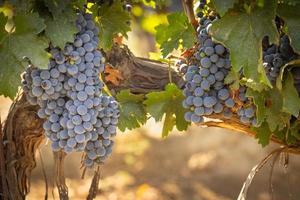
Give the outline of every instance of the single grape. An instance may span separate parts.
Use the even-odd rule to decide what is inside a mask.
[[[219,44],[215,46],[215,52],[219,55],[223,55],[224,51],[225,53],[225,48],[223,47],[224,46]]]
[[[189,122],[191,121],[191,118],[193,113],[191,112],[186,112],[184,116],[185,120]]]
[[[81,105],[77,107],[77,113],[82,116],[83,115],[87,114],[87,107],[85,105]]]
[[[209,90],[210,86],[210,84],[208,80],[204,79],[201,83],[201,88],[205,90]]]
[[[230,94],[229,93],[228,89],[222,88],[224,89],[219,90],[218,93],[218,98],[222,100],[224,100],[228,99]]]
[[[202,96],[204,94],[204,90],[200,87],[197,87],[194,91],[194,95],[197,96]]]
[[[209,68],[211,65],[212,64],[210,58],[206,57],[202,58],[200,62],[202,67],[207,68]]]
[[[225,105],[230,108],[234,107],[235,103],[233,99],[232,98],[228,98],[225,102]]]
[[[203,102],[202,98],[200,97],[197,97],[193,98],[193,105],[197,107],[202,106]]]

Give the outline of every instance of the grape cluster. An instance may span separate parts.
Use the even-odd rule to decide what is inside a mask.
[[[295,53],[290,43],[290,41],[289,37],[285,34],[283,34],[280,39],[280,41],[279,46],[274,44],[269,44],[268,38],[266,36],[263,40],[263,65],[265,69],[266,73],[267,76],[271,83],[274,85],[278,76],[279,76],[280,70],[284,65],[292,60],[299,58],[299,55]],[[299,95],[300,93],[300,69],[298,68],[293,68],[292,71],[291,70],[294,80],[294,84],[298,92]]]
[[[203,116],[215,113],[223,113],[224,117],[229,118],[233,115],[231,109],[235,106],[235,102],[231,96],[229,89],[224,83],[224,79],[228,73],[231,67],[228,50],[223,45],[213,42],[209,34],[209,30],[211,26],[211,20],[207,18],[204,22],[203,19],[198,29],[199,50],[194,55],[196,61],[189,66],[185,75],[186,84],[183,92],[186,98],[183,103],[184,107],[191,110],[185,114],[185,120],[196,123],[203,122]]]
[[[283,35],[280,40],[280,42],[279,46],[274,44],[269,44],[268,39],[267,37],[264,38],[263,45],[263,64],[266,74],[268,78],[272,84],[275,84],[276,78],[278,77],[280,70],[281,67],[291,60],[295,59],[297,55],[294,52],[290,44],[290,41],[287,35]]]
[[[48,69],[41,70],[33,67],[29,67],[24,74],[23,89],[29,102],[40,107],[37,114],[40,118],[45,119],[43,126],[46,135],[52,142],[52,147],[53,151],[63,150],[67,153],[74,151],[85,151],[86,155],[84,159],[85,166],[90,167],[97,163],[101,163],[111,154],[112,150],[113,142],[111,138],[116,135],[117,126],[119,115],[118,103],[112,97],[105,95],[102,91],[104,84],[99,78],[99,74],[104,71],[104,58],[101,52],[97,50],[99,29],[96,27],[91,15],[78,13],[76,24],[78,32],[75,36],[73,43],[67,43],[62,50],[58,48],[50,47],[50,52],[52,56],[49,62]]]
[[[255,107],[250,103],[250,99],[245,96],[246,88],[240,86],[239,90],[234,92],[230,90],[229,86],[224,83],[225,78],[231,69],[230,55],[228,50],[221,44],[214,42],[209,34],[212,23],[213,20],[217,20],[217,18],[212,16],[207,17],[203,17],[203,12],[197,15],[201,16],[200,25],[197,30],[198,36],[198,42],[199,46],[196,52],[190,60],[190,62],[187,68],[185,63],[179,63],[180,65],[179,69],[183,69],[184,76],[186,83],[183,92],[186,98],[183,102],[183,107],[190,110],[185,113],[185,120],[190,122],[199,123],[204,121],[203,116],[208,116],[214,114],[223,114],[224,118],[231,118],[236,110],[241,122],[247,124],[256,124],[255,113]],[[205,1],[200,1],[201,9],[204,9],[204,5]]]

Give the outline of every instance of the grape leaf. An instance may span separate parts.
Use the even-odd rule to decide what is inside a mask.
[[[143,102],[145,103],[147,112],[157,121],[161,121],[165,114],[162,136],[164,137],[168,136],[169,132],[171,131],[176,124],[177,129],[180,131],[186,130],[188,125],[184,118],[184,115],[186,111],[182,106],[182,101],[185,99],[182,92],[175,84],[171,83],[166,86],[164,91],[158,92],[151,92],[146,95],[147,99]]]
[[[36,14],[32,13],[27,15],[17,15],[14,22],[15,30],[16,31],[8,33],[4,28],[0,28],[0,34],[2,38],[0,45],[0,59],[2,63],[2,67],[0,69],[0,93],[13,99],[21,82],[20,74],[24,70],[25,64],[23,61],[23,57],[28,57],[35,67],[46,68],[48,63],[48,55],[45,50],[48,46],[48,41],[44,39],[37,36],[36,34],[40,32],[44,26],[42,21]],[[3,15],[1,14],[1,23],[3,26]]]
[[[265,103],[265,99],[263,95],[259,95],[262,93],[249,89],[247,89],[246,95],[247,97],[251,97],[253,100],[253,102],[256,106],[256,116],[257,122],[258,124],[262,124],[264,121],[266,117],[266,110]]]
[[[291,5],[295,5],[300,3],[299,0],[283,0],[282,2],[285,4]]]
[[[74,36],[78,31],[75,25],[76,15],[76,13],[71,10],[67,12],[64,12],[58,15],[57,15],[53,18],[47,18],[45,24],[46,22],[47,27],[46,28],[45,33],[50,40],[54,46],[57,46],[63,49],[66,43],[69,42],[73,42],[74,40]]]
[[[278,89],[276,88],[271,89],[273,90],[262,91],[260,92],[249,89],[247,91],[247,96],[252,97],[257,109],[256,112],[257,120],[259,124],[263,122],[264,120],[268,123],[270,131],[273,132],[277,130],[281,130],[288,124],[290,119],[290,115],[286,113],[282,112],[283,103],[283,99],[282,95]]]
[[[98,5],[94,5],[91,9],[92,13],[96,13],[100,14],[96,17],[97,24],[100,30],[100,44],[104,49],[108,49],[112,46],[113,42],[113,38],[120,32],[123,36],[127,37],[127,32],[131,30],[128,22],[130,21],[130,17],[128,12],[124,10],[122,6],[124,6],[119,1],[115,1],[112,5],[104,4],[99,7]]]
[[[19,14],[23,13],[27,13],[31,11],[35,4],[35,1],[33,0],[25,0],[27,1],[19,0],[11,0],[9,1],[0,1],[1,3],[0,2],[0,6],[2,2],[7,2],[5,3],[9,2],[9,6],[13,7],[14,11],[14,13],[18,13]]]
[[[3,13],[0,13],[0,43],[1,43],[3,39],[7,34],[5,28],[5,26],[7,22],[7,17],[5,17]]]
[[[291,122],[290,130],[289,130],[291,135],[297,139],[298,140],[300,140],[300,124],[298,120],[294,121],[292,124]]]
[[[284,20],[287,24],[287,29],[289,37],[290,35],[291,41],[291,45],[293,46],[294,50],[300,53],[300,34],[299,36],[300,28],[300,12],[299,14],[300,5],[292,5],[280,4],[277,11],[278,13]]]
[[[286,78],[283,83],[282,93],[283,99],[283,111],[291,114],[298,118],[299,115],[300,105],[300,101],[298,93],[294,85],[294,81],[291,72],[288,72],[286,76]]]
[[[287,63],[283,66],[280,69],[279,75],[276,80],[276,87],[280,90],[282,90],[282,84],[284,76],[285,73],[287,69],[290,69],[296,66],[300,66],[300,59],[295,59],[297,60],[293,60]]]
[[[179,49],[180,45],[185,48],[189,48],[193,46],[194,42],[196,41],[195,32],[192,26],[188,21],[187,17],[182,13],[173,13],[167,16],[168,22],[168,24],[161,24],[155,27],[156,31],[156,39],[157,43],[161,45],[162,56],[163,55],[165,57],[175,49]]]
[[[238,90],[240,86],[239,81],[240,76],[239,73],[237,73],[232,70],[230,71],[229,72],[224,81],[225,84],[229,84],[231,89],[234,90]]]
[[[38,13],[32,13],[30,14],[22,14],[15,16],[14,21],[16,29],[14,33],[17,34],[22,35],[20,34],[31,33],[38,34],[43,31],[46,27],[46,26],[43,19],[39,17]]]
[[[259,128],[252,128],[256,133],[256,138],[258,139],[258,143],[262,145],[263,147],[269,144],[270,136],[271,138],[272,133],[269,128],[268,124],[265,122],[263,122]]]
[[[70,1],[71,0],[44,0],[45,5],[47,6],[49,10],[52,14],[55,19],[56,16],[60,16],[63,12],[65,12],[68,7],[69,7]],[[68,11],[70,11],[69,9]]]
[[[290,115],[287,114],[282,112],[283,102],[283,98],[280,92],[277,88],[274,88],[274,89],[267,91],[264,95],[264,96],[266,99],[267,108],[266,111],[266,121],[268,122],[270,130],[273,132],[277,129],[277,130],[281,130],[285,127],[288,122],[289,124]]]
[[[143,104],[144,96],[142,95],[137,95],[131,94],[129,90],[123,90],[115,96],[120,105],[120,117],[118,125],[118,127],[121,131],[125,131],[127,127],[127,129],[131,130],[135,128],[137,128],[146,123],[147,119],[147,114]]]
[[[229,9],[233,8],[234,4],[239,1],[235,0],[212,0],[212,2],[214,6],[215,7],[218,14],[220,14],[221,18]]]
[[[245,77],[255,82],[271,86],[265,74],[262,62],[262,47],[261,43],[264,36],[268,35],[271,42],[278,43],[278,35],[274,21],[276,5],[275,1],[271,0],[265,0],[265,7],[261,8],[257,7],[251,10],[252,11],[246,10],[242,11],[237,9],[231,9],[220,19],[213,22],[211,32],[214,39],[224,44],[228,48],[230,49],[230,56],[232,65],[235,72],[239,73],[242,68]],[[253,85],[253,89],[260,89],[255,87],[258,85]]]

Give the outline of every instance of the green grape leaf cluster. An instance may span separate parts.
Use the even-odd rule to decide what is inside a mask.
[[[167,16],[168,22],[168,24],[161,24],[156,27],[156,40],[157,42],[160,46],[162,53],[163,56],[165,57],[175,49],[177,49],[180,47],[187,48],[185,49],[192,47],[195,41],[196,41],[195,32],[192,26],[188,21],[187,17],[182,13],[173,13]]]
[[[121,131],[125,131],[127,129],[126,128],[130,130],[137,128],[146,123],[147,119],[147,114],[145,108],[143,104],[144,99],[144,95],[136,95],[132,94],[129,90],[123,90],[115,96],[120,105],[120,117],[118,125],[118,127]]]
[[[76,14],[75,12],[66,1],[58,1],[60,2],[52,1],[45,1],[46,5],[47,5],[50,12],[51,12],[52,16],[47,17],[45,20],[46,26],[45,33],[46,35],[50,40],[53,45],[53,46],[63,48],[67,42],[71,42],[74,40],[74,36],[76,32],[78,32],[77,28],[74,26],[76,18]]]
[[[96,19],[98,22],[98,26],[100,30],[100,44],[104,49],[108,49],[112,46],[113,42],[113,38],[117,36],[119,33],[126,37],[127,37],[127,32],[131,30],[130,25],[130,19],[131,19],[128,12],[127,11],[123,9],[123,5],[121,2],[117,1],[112,4],[113,5],[104,4],[99,7],[98,5],[94,5],[91,9],[92,13],[96,15]]]
[[[229,9],[233,8],[234,4],[238,2],[238,0],[212,0],[212,2],[216,10],[220,15],[221,17],[225,15],[225,14]]]
[[[168,136],[169,132],[172,131],[174,126],[180,131],[186,130],[188,125],[184,118],[184,114],[187,110],[182,107],[182,101],[184,100],[184,96],[181,90],[174,84],[170,83],[170,84],[166,85],[165,90],[160,92],[152,92],[146,95],[147,99],[143,102],[145,103],[147,112],[157,121],[161,121],[164,116],[162,136],[164,137]]]
[[[1,77],[0,82],[0,93],[13,99],[16,93],[21,82],[21,74],[25,68],[27,64],[24,58],[27,57],[32,63],[32,64],[41,68],[46,68],[48,63],[48,55],[45,50],[48,46],[48,41],[44,38],[36,36],[45,28],[44,20],[40,18],[37,13],[33,13],[25,15],[24,14],[20,14],[14,17],[13,22],[7,29],[10,29],[8,30],[5,29],[5,24],[7,24],[7,18],[0,12],[0,27],[1,25],[0,35],[1,39],[0,44],[0,58],[2,63],[2,67],[0,69],[0,73]]]

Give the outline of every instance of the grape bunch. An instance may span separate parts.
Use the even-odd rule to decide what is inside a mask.
[[[104,84],[99,78],[99,74],[104,71],[104,58],[101,52],[97,50],[99,30],[95,25],[91,14],[85,14],[78,13],[76,24],[78,31],[74,38],[74,43],[67,43],[63,49],[50,47],[50,51],[51,57],[48,65],[48,69],[38,69],[32,66],[27,69],[24,75],[23,88],[29,102],[33,105],[39,105],[40,108],[37,113],[40,118],[45,119],[43,126],[46,135],[52,142],[51,146],[53,151],[58,151],[62,150],[67,153],[75,151],[86,151],[84,162],[85,166],[90,167],[96,163],[101,164],[111,154],[113,144],[112,137],[116,135],[116,132],[119,114],[118,104],[113,97],[108,96],[102,92]]]
[[[204,116],[208,116],[214,114],[223,114],[224,118],[232,118],[234,112],[239,111],[240,122],[247,124],[256,124],[255,113],[255,107],[251,104],[250,99],[245,96],[246,88],[242,87],[237,91],[234,92],[230,90],[229,86],[223,82],[225,78],[231,69],[230,55],[228,50],[221,44],[214,42],[209,34],[212,21],[217,20],[217,17],[211,16],[205,17],[202,11],[200,11],[200,25],[197,30],[198,36],[198,42],[199,46],[196,52],[191,59],[184,76],[186,83],[183,92],[186,98],[183,102],[183,107],[189,110],[189,111],[185,113],[185,120],[190,122],[199,123],[204,121]],[[204,5],[205,1],[201,1],[200,9],[204,9]],[[180,63],[180,69],[187,66],[183,63]]]
[[[266,37],[264,38],[263,43],[263,64],[266,74],[268,78],[272,84],[275,84],[276,79],[279,75],[280,70],[284,65],[290,61],[295,59],[297,56],[291,47],[289,37],[286,35],[282,35],[281,39],[280,40],[279,46],[274,44],[269,44],[268,38]]]
[[[198,30],[198,38],[199,46],[198,50],[195,54],[195,63],[190,64],[185,75],[185,79],[187,82],[183,91],[186,98],[183,103],[184,107],[191,110],[185,114],[185,120],[198,123],[203,121],[203,116],[207,115],[223,113],[224,117],[230,118],[232,115],[231,108],[235,107],[235,103],[231,96],[229,89],[224,83],[224,79],[228,73],[231,67],[228,50],[223,45],[213,42],[209,34],[209,30],[211,26],[211,19],[207,19],[200,23]]]

